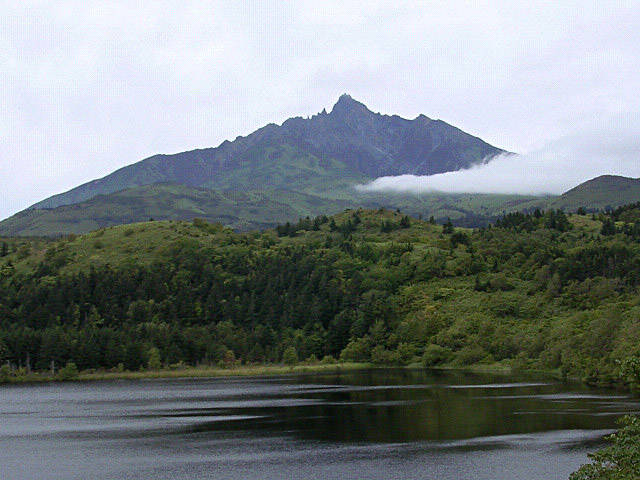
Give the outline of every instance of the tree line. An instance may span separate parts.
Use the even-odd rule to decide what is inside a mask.
[[[579,223],[560,210],[508,214],[486,228],[470,230],[413,219],[396,212],[358,210],[281,225],[273,231],[251,234],[220,233],[223,229],[198,221],[185,225],[185,235],[164,245],[163,254],[146,263],[125,262],[73,268],[74,248],[99,248],[88,236],[60,241],[43,252],[29,254],[31,268],[23,268],[16,252],[6,254],[0,268],[0,360],[16,368],[46,370],[72,362],[80,369],[136,369],[178,364],[290,363],[311,358],[373,362],[382,364],[463,365],[480,362],[507,362],[514,366],[551,369],[605,383],[617,378],[618,361],[638,353],[640,335],[638,289],[640,278],[640,247],[633,225],[616,219],[624,214],[629,219],[639,206],[594,217],[582,215]],[[138,231],[132,227],[121,234],[135,240]],[[613,234],[604,229],[607,221],[614,222]],[[204,244],[201,239],[209,234],[215,241]]]

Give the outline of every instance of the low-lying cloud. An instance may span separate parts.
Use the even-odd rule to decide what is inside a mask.
[[[640,119],[627,117],[605,127],[563,138],[548,144],[542,149],[522,155],[508,154],[500,155],[483,164],[464,170],[427,176],[406,175],[381,177],[368,184],[357,187],[362,191],[384,191],[422,193],[431,192],[460,193],[490,193],[539,195],[548,194],[560,194],[589,179],[606,174],[619,175],[636,178],[640,177]]]

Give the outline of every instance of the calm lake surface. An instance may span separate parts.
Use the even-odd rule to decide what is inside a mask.
[[[640,411],[638,400],[616,392],[596,391],[552,381],[518,380],[509,377],[399,369],[381,369],[340,374],[253,378],[124,381],[0,387],[0,478],[5,479],[354,479],[515,480],[564,479],[586,459],[586,453],[600,447],[602,436],[612,431],[619,415]]]

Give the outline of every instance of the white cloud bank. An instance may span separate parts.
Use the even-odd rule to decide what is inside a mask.
[[[362,191],[383,191],[422,193],[430,192],[528,194],[560,194],[589,179],[606,174],[619,175],[636,178],[640,177],[640,116],[634,117],[626,116],[606,126],[576,135],[563,138],[548,144],[542,149],[522,155],[501,155],[492,159],[487,163],[465,170],[427,176],[406,175],[381,177],[368,184],[356,187]]]

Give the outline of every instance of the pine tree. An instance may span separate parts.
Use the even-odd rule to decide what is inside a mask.
[[[614,235],[616,232],[615,224],[614,223],[611,219],[608,218],[604,220],[601,230],[601,235],[610,236],[610,235]]]

